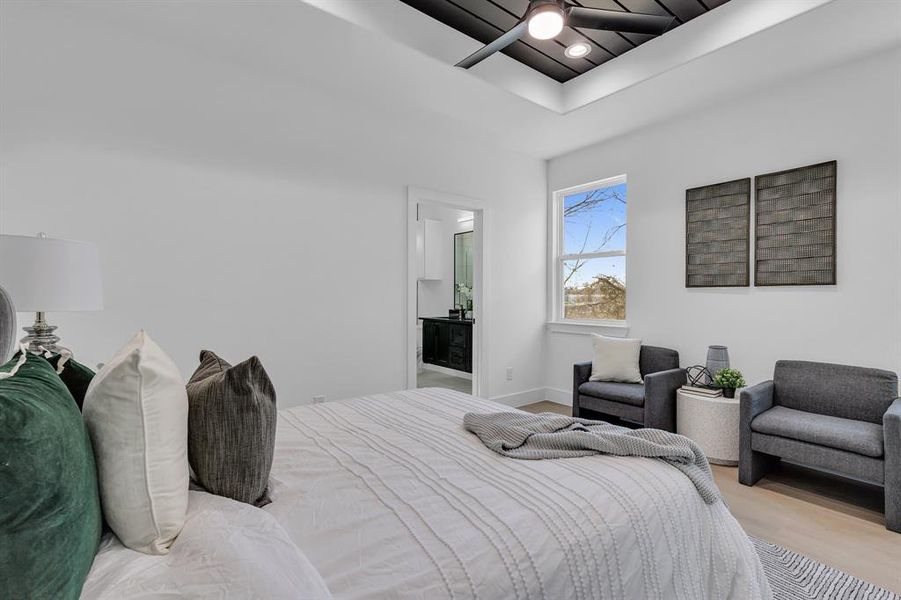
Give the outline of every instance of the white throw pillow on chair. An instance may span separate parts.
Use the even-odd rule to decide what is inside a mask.
[[[590,381],[601,381],[635,383],[642,383],[639,364],[641,344],[641,339],[615,338],[593,334],[594,356]]]
[[[92,441],[97,465],[102,508],[106,521],[125,546],[149,554],[165,554],[184,525],[188,502],[189,472],[187,454],[187,427],[188,405],[185,384],[175,363],[141,330],[94,377],[85,396],[83,413]]]

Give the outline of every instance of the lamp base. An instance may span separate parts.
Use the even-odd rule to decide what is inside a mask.
[[[52,333],[58,328],[48,324],[45,319],[43,312],[37,312],[34,325],[22,329],[29,334],[20,340],[21,343],[26,345],[29,352],[40,354],[44,352],[58,353],[61,349],[57,344],[61,339]]]

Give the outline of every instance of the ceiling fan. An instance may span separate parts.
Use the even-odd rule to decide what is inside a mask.
[[[632,33],[659,35],[667,31],[675,21],[675,17],[590,8],[570,4],[565,0],[530,0],[527,11],[514,27],[493,41],[456,64],[457,67],[468,69],[520,39],[527,33],[536,39],[543,40],[552,39],[560,33],[564,26]]]

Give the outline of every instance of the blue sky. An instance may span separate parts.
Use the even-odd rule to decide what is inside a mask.
[[[597,196],[604,199],[590,210],[583,210],[564,218],[563,250],[565,254],[573,254],[583,252],[592,252],[616,250],[624,250],[626,242],[626,183],[600,189]],[[625,257],[608,257],[588,260],[570,280],[567,286],[580,285],[593,279],[595,275],[602,273],[613,275],[625,282]],[[563,205],[564,213],[593,194],[592,191],[565,196]]]

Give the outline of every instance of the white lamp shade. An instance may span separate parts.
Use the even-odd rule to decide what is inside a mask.
[[[98,247],[92,243],[43,237],[0,235],[0,284],[10,296],[18,312],[53,312],[102,310],[102,284]]]

